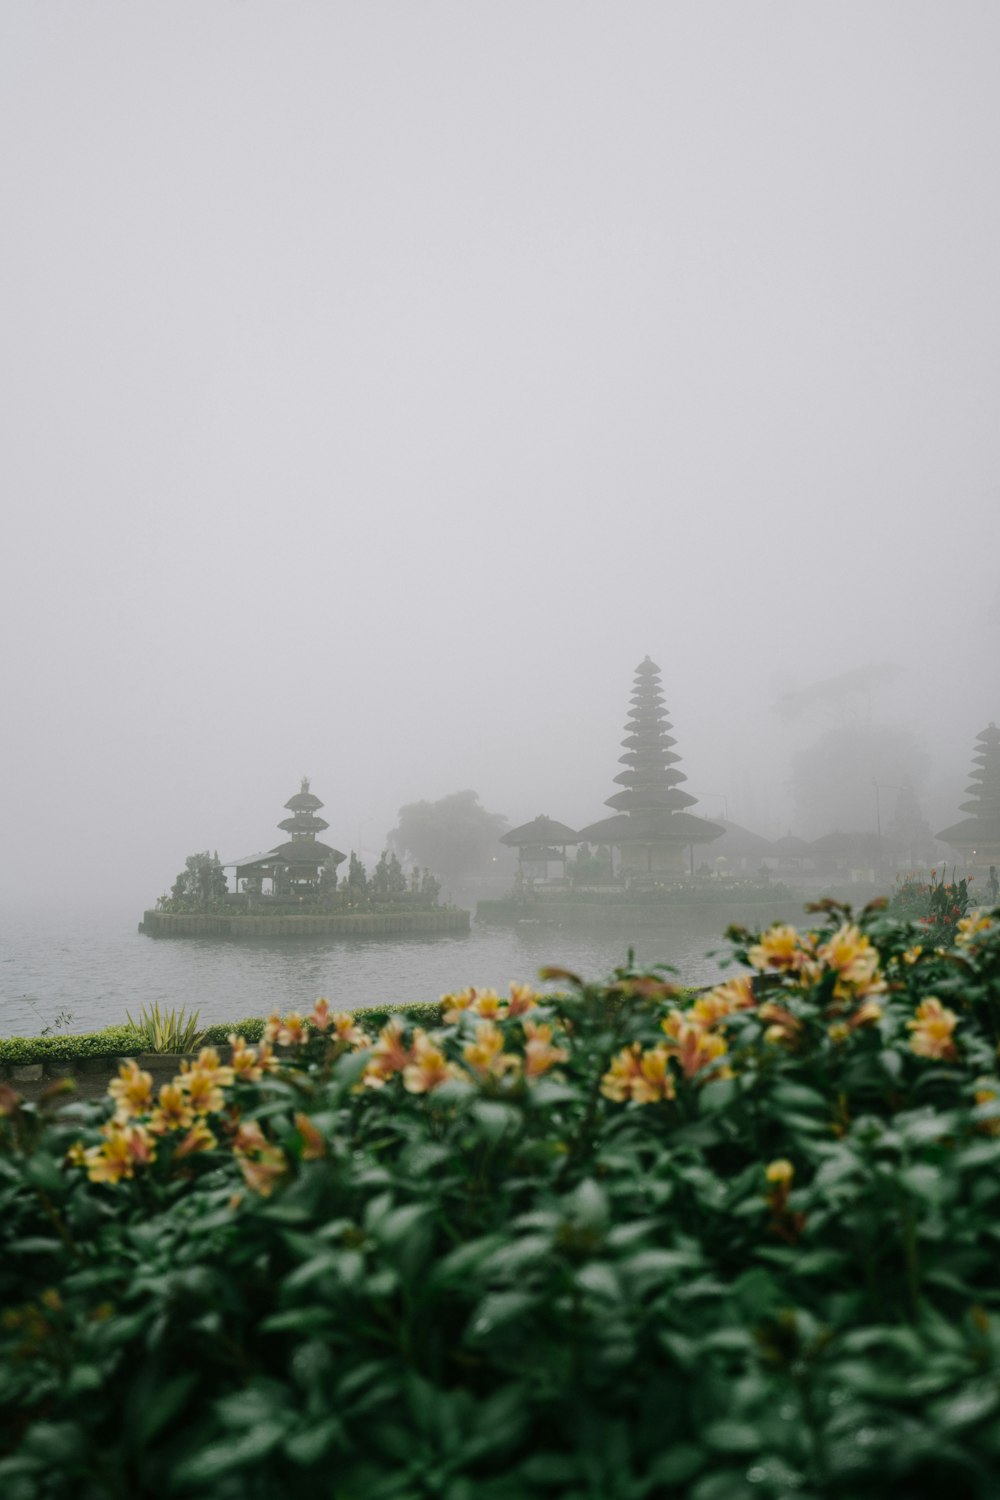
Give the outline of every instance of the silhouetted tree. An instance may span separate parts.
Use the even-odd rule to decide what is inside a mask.
[[[476,792],[469,790],[451,794],[435,802],[423,801],[407,805],[400,809],[398,826],[390,833],[389,839],[396,849],[442,876],[451,878],[483,869],[495,854],[498,839],[509,824],[502,815],[490,813],[480,803]]]

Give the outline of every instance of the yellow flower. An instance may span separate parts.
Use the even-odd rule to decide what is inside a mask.
[[[194,1118],[183,1087],[177,1081],[160,1086],[158,1107],[153,1111],[149,1127],[154,1134],[161,1134],[190,1127]]]
[[[517,1070],[520,1065],[519,1058],[504,1052],[504,1034],[492,1020],[484,1019],[475,1026],[475,1041],[463,1046],[463,1057],[468,1068],[481,1076],[501,1076],[507,1072]]]
[[[221,1112],[225,1106],[225,1098],[213,1072],[204,1072],[196,1068],[182,1073],[181,1078],[192,1111],[197,1115]]]
[[[602,1094],[615,1102],[623,1102],[630,1098],[634,1080],[641,1072],[641,1063],[642,1049],[640,1043],[633,1043],[621,1050],[612,1060],[609,1068],[602,1078],[600,1088]]]
[[[941,1001],[935,997],[928,997],[918,1006],[914,1019],[907,1022],[907,1026],[913,1034],[910,1041],[911,1050],[921,1056],[939,1060],[952,1060],[958,1055],[952,1035],[958,1020],[957,1014],[942,1005]]]
[[[902,961],[905,965],[910,966],[915,965],[918,961],[923,952],[923,945],[917,944],[902,953]]]
[[[436,1088],[449,1079],[461,1076],[458,1066],[448,1062],[438,1043],[420,1029],[414,1032],[413,1049],[413,1060],[403,1068],[403,1084],[407,1091],[416,1094],[432,1092]]]
[[[263,1040],[269,1043],[274,1043],[277,1039],[283,1024],[280,1014],[275,1010],[268,1017],[264,1029]]]
[[[644,1051],[639,1043],[634,1043],[620,1050],[600,1082],[601,1094],[618,1103],[631,1099],[641,1105],[675,1098],[675,1086],[670,1064],[671,1050],[663,1043]]]
[[[801,971],[814,957],[811,943],[803,939],[794,927],[784,924],[776,924],[762,935],[759,943],[749,950],[749,961],[755,968],[776,970],[794,973]]]
[[[355,1017],[350,1012],[338,1012],[332,1016],[333,1035],[338,1043],[357,1049],[366,1048],[371,1045],[370,1038],[357,1026]]]
[[[553,1029],[551,1025],[535,1023],[525,1019],[522,1024],[526,1040],[524,1059],[525,1075],[530,1078],[541,1076],[554,1066],[568,1060],[569,1054],[567,1050],[553,1045]]]
[[[115,1118],[121,1121],[148,1113],[152,1107],[153,1099],[152,1090],[153,1082],[151,1074],[140,1069],[130,1058],[119,1065],[119,1077],[111,1081],[107,1091],[116,1102]]]
[[[958,925],[956,939],[956,946],[972,946],[973,940],[978,933],[987,930],[991,925],[991,916],[978,910],[960,919]]]
[[[712,1066],[726,1051],[726,1042],[722,1036],[708,1032],[695,1025],[683,1023],[673,1035],[675,1040],[668,1050],[678,1057],[685,1078],[690,1079],[703,1070]]]
[[[862,1026],[875,1024],[883,1017],[883,1008],[878,1001],[871,999],[865,999],[850,1015],[847,1023],[850,1030],[855,1030]]]
[[[869,994],[886,988],[880,978],[878,953],[856,924],[844,923],[832,937],[817,950],[817,958],[837,975],[833,994],[843,997],[859,991]]]
[[[275,1039],[279,1045],[290,1047],[303,1044],[308,1038],[307,1024],[303,1017],[296,1011],[285,1017]]]
[[[975,1093],[975,1105],[982,1106],[995,1103],[1000,1095],[996,1086],[996,1080],[980,1080]],[[1000,1116],[978,1122],[976,1129],[982,1133],[995,1136],[1000,1134]]]
[[[471,1007],[478,991],[471,987],[459,993],[450,993],[441,996],[442,1016],[444,1023],[449,1025],[456,1024],[460,1019],[463,1013]]]
[[[488,989],[477,994],[471,1006],[473,1012],[484,1019],[497,1020],[505,1018],[507,1013],[507,1007],[494,990]]]
[[[786,1159],[776,1159],[767,1165],[765,1173],[767,1182],[788,1188],[794,1177],[794,1165]]]
[[[102,1145],[87,1149],[84,1153],[86,1169],[91,1182],[116,1183],[133,1176],[136,1165],[145,1165],[155,1159],[155,1147],[144,1127],[137,1125],[120,1125],[113,1121],[104,1127],[105,1139]]]
[[[243,1036],[233,1033],[229,1038],[231,1049],[231,1065],[234,1078],[248,1083],[259,1082],[263,1076],[263,1070],[256,1050],[247,1044]]]
[[[840,1021],[832,1024],[828,1027],[828,1035],[835,1044],[841,1044],[850,1036],[850,1029],[846,1023]]]

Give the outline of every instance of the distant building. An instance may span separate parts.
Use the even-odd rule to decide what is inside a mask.
[[[970,783],[967,789],[971,799],[960,805],[960,810],[970,813],[969,817],[939,832],[935,837],[964,854],[969,869],[978,873],[986,873],[991,865],[1000,865],[1000,729],[992,722],[977,737]]]
[[[620,851],[620,871],[626,875],[680,875],[693,865],[693,847],[722,837],[723,827],[683,811],[697,800],[679,788],[686,776],[676,768],[679,762],[661,688],[660,668],[647,656],[636,670],[621,764],[627,768],[614,779],[623,788],[605,802],[617,813],[580,830],[579,839],[610,845]]]
[[[346,855],[319,840],[316,835],[329,827],[328,823],[317,814],[324,804],[311,791],[308,777],[303,777],[300,790],[283,805],[292,813],[278,824],[278,828],[290,835],[287,841],[266,852],[226,862],[225,869],[235,869],[237,889],[244,889],[251,894],[288,895],[292,896],[312,894],[318,886],[322,867],[334,869],[346,859]]]

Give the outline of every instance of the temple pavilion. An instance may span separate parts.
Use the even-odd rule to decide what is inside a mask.
[[[319,883],[321,867],[326,864],[337,866],[347,858],[345,854],[318,839],[316,835],[330,826],[317,812],[324,804],[310,789],[309,777],[302,777],[300,790],[283,805],[291,813],[276,826],[289,836],[285,842],[263,853],[228,862],[224,868],[235,869],[237,888],[256,894],[310,895]]]
[[[627,875],[680,875],[693,865],[693,846],[722,837],[724,828],[685,811],[697,800],[679,788],[687,777],[676,768],[680,760],[665,709],[659,667],[647,656],[636,670],[620,764],[627,768],[613,779],[623,788],[605,802],[617,812],[580,830],[579,840],[608,844],[620,851],[620,871]]]
[[[509,831],[500,838],[500,843],[518,850],[519,869],[523,877],[533,880],[549,880],[553,866],[558,870],[558,878],[566,878],[567,847],[580,842],[579,836],[568,826],[545,815],[539,815],[530,822]]]
[[[970,782],[966,790],[970,795],[970,800],[960,805],[960,809],[971,816],[937,833],[937,838],[963,854],[972,872],[987,872],[991,865],[1000,866],[1000,729],[992,722],[977,737]]]

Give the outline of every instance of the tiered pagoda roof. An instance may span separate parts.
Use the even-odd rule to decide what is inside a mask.
[[[971,816],[941,831],[936,837],[956,848],[973,850],[983,847],[992,847],[1000,843],[1000,729],[992,722],[977,737],[970,783],[967,790],[970,799],[959,806]]]
[[[292,796],[284,805],[293,815],[277,824],[279,828],[291,836],[287,841],[265,852],[228,862],[227,868],[236,867],[238,880],[248,873],[270,875],[276,866],[286,866],[293,879],[297,873],[301,879],[315,879],[320,866],[329,860],[338,865],[348,858],[344,853],[319,840],[316,834],[327,829],[330,825],[315,812],[325,804],[310,791],[309,777],[302,777],[300,791]]]
[[[292,796],[284,805],[293,815],[279,823],[279,828],[290,833],[293,841],[301,839],[314,839],[316,834],[327,829],[329,825],[325,820],[317,815],[316,810],[325,804],[309,790],[310,785],[308,777],[302,777],[300,792]]]
[[[600,820],[580,830],[579,839],[614,844],[687,844],[707,842],[724,834],[722,827],[683,811],[697,800],[679,787],[688,778],[676,768],[680,761],[664,701],[659,667],[647,656],[636,670],[620,764],[627,768],[613,779],[623,788],[607,800],[606,805],[616,810],[617,815]]]

